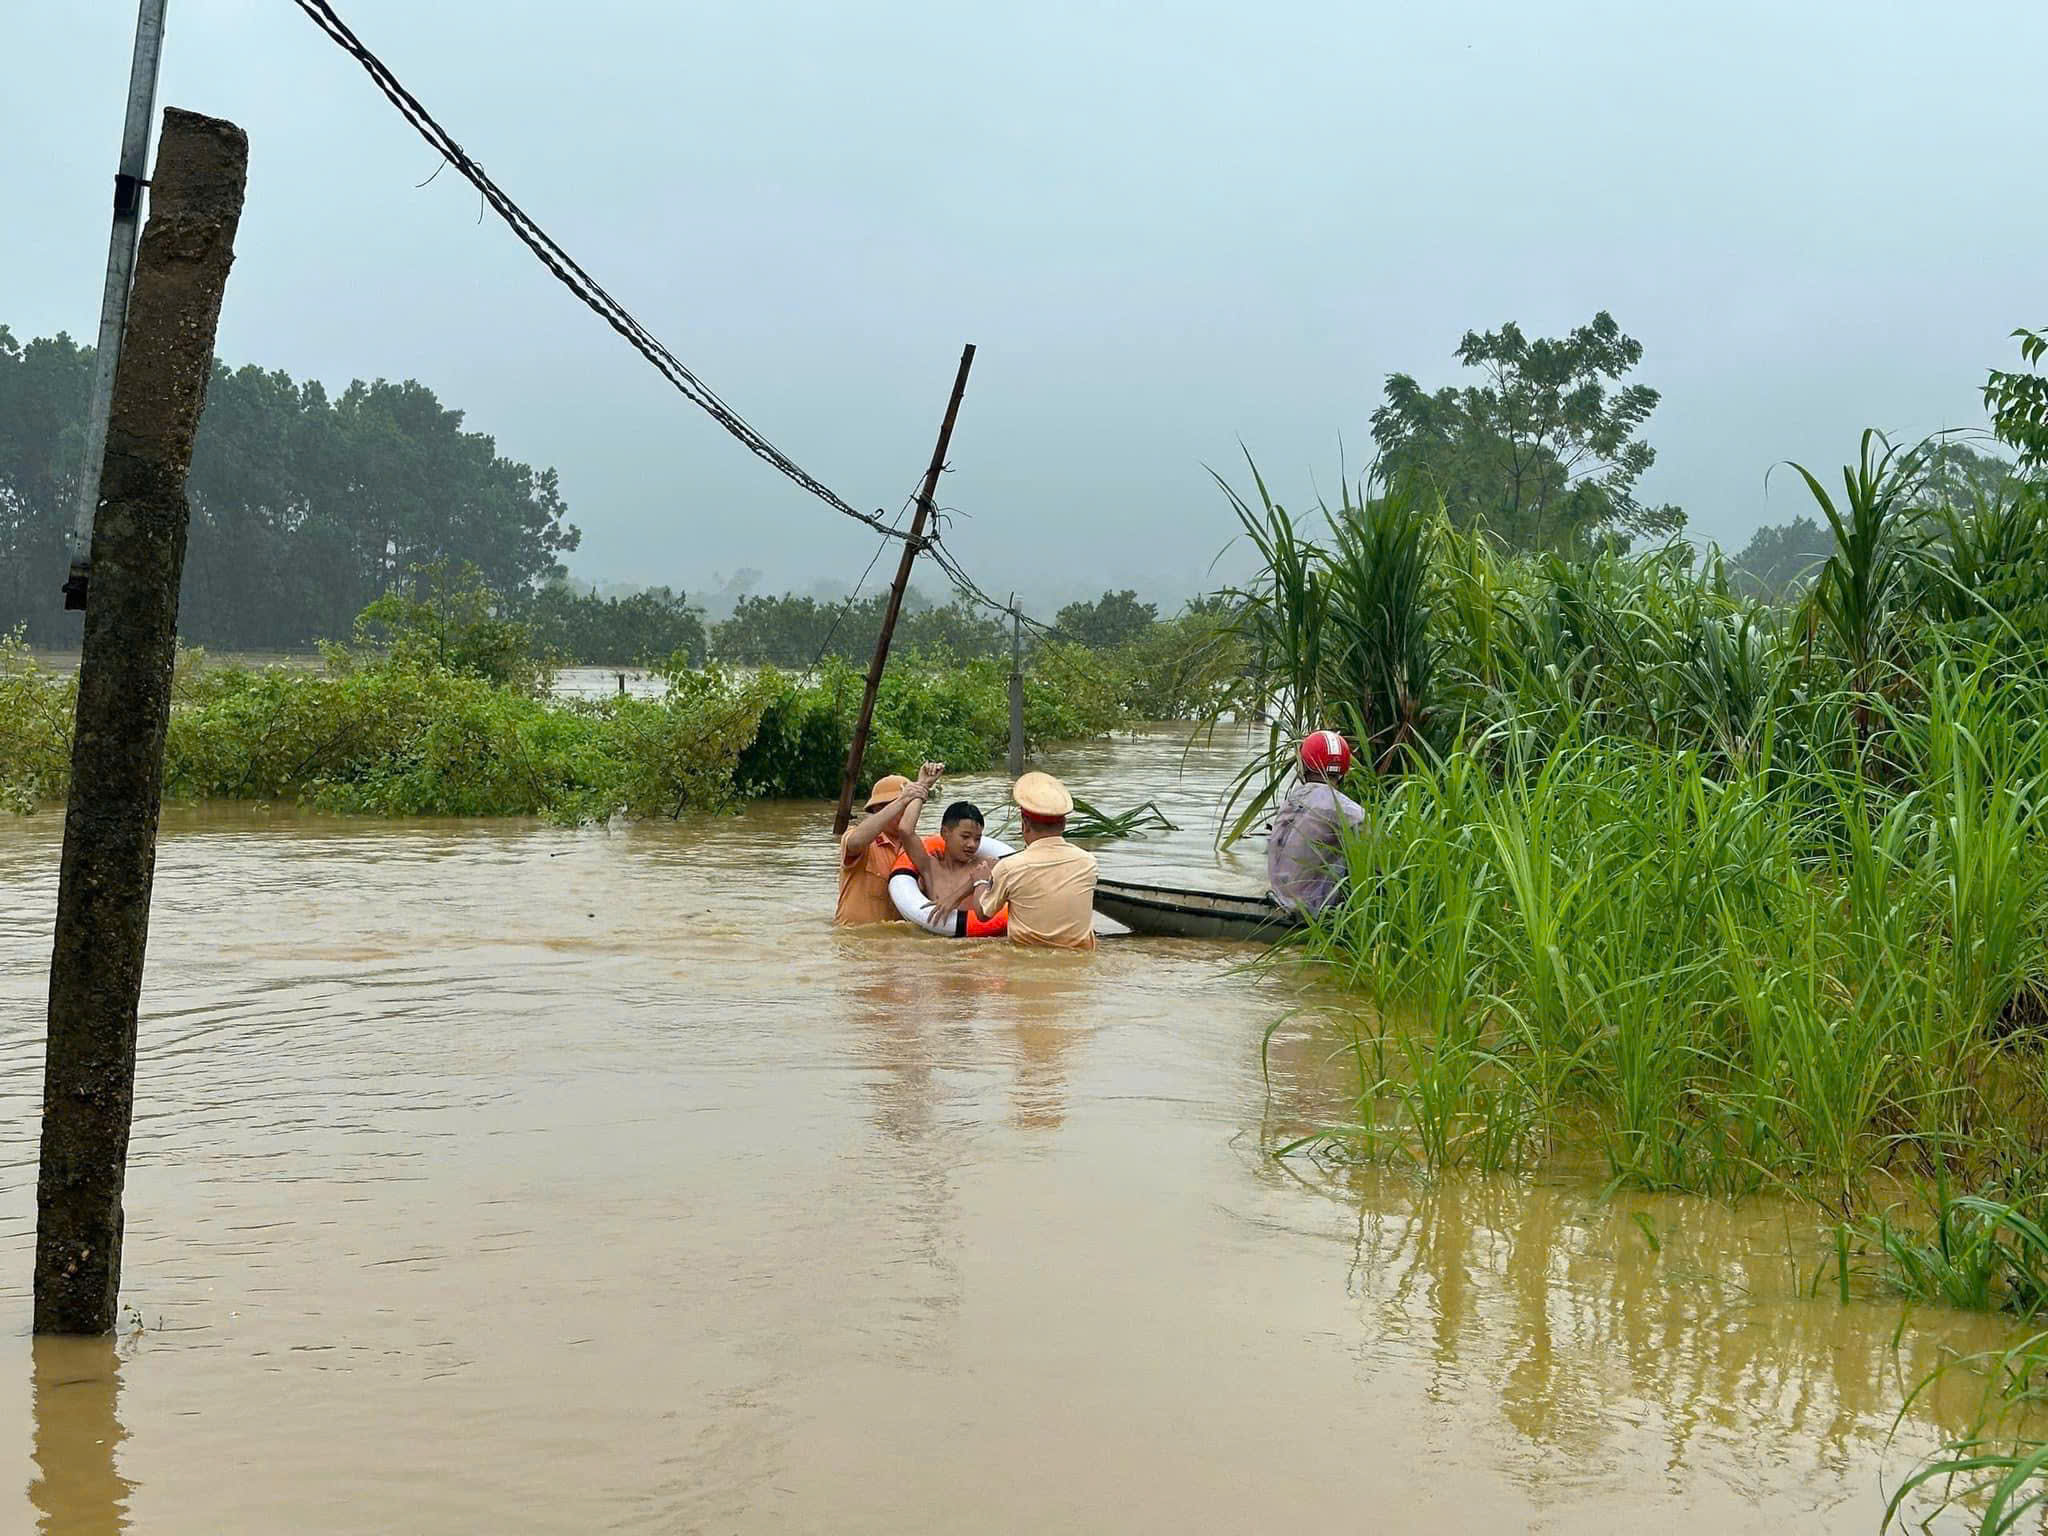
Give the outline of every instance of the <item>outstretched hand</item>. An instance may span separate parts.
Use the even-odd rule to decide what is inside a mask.
[[[992,887],[992,881],[985,877],[976,879],[944,899],[934,899],[931,904],[932,918],[943,920],[962,908],[978,910],[977,904],[980,891]]]
[[[926,761],[922,766],[917,776],[916,782],[918,787],[928,792],[934,787],[945,771],[945,766],[943,762]]]

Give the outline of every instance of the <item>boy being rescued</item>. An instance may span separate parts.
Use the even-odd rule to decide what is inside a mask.
[[[932,932],[945,936],[968,938],[1004,936],[1009,931],[1007,908],[986,919],[967,904],[975,886],[992,878],[996,860],[1014,852],[1010,846],[984,835],[985,819],[979,807],[965,800],[949,804],[942,817],[940,833],[906,845],[891,873],[891,894],[900,914]],[[915,900],[897,884],[914,882],[924,901]]]

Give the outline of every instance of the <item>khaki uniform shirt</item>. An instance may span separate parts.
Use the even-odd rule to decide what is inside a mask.
[[[1033,841],[1020,851],[996,862],[991,887],[981,899],[984,916],[1009,906],[1009,938],[1022,944],[1083,949],[1095,947],[1091,907],[1098,869],[1094,856],[1054,835]]]
[[[861,925],[897,921],[899,916],[888,893],[888,881],[902,849],[893,839],[880,835],[858,856],[849,861],[843,837],[841,842],[838,901],[834,920],[836,925]]]

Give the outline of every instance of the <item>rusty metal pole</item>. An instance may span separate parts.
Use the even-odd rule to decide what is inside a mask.
[[[87,438],[72,532],[69,570],[64,588],[65,609],[80,612],[86,607],[93,522],[99,502],[101,475],[115,372],[125,326],[140,223],[150,129],[159,78],[167,0],[140,0],[119,166],[115,179],[112,226],[94,368],[94,381],[87,423]]]
[[[851,821],[851,806],[871,726],[877,692],[912,567],[931,514],[937,486],[975,354],[975,347],[969,343],[964,349],[931,461],[922,483],[910,532],[891,588],[844,769],[834,821],[834,836],[843,835]]]
[[[247,140],[232,123],[173,109],[164,113],[149,220],[141,241],[125,339],[113,387],[100,504],[94,525],[51,972],[39,1177],[33,1320],[36,1334],[103,1334],[115,1326],[124,1221],[123,1196],[133,1103],[137,1022],[153,878],[180,583],[189,521],[185,482],[212,367],[215,336],[246,184]]]

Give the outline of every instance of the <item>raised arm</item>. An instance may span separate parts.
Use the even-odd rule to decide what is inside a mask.
[[[923,838],[918,833],[916,822],[923,803],[921,799],[914,808],[905,812],[899,838],[906,855],[911,861],[922,884],[929,890],[933,861],[925,846]],[[915,787],[923,787],[927,799],[944,770],[944,763],[926,761],[920,770]]]
[[[849,864],[863,856],[877,837],[893,830],[910,832],[905,842],[921,845],[915,834],[916,814],[944,766],[928,762],[916,781],[908,785],[888,804],[868,814],[849,828],[842,842],[842,859]]]

